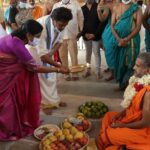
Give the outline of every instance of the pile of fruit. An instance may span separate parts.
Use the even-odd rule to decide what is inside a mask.
[[[40,150],[83,150],[87,145],[89,141],[89,136],[84,132],[91,129],[91,122],[87,119],[85,117],[83,113],[78,113],[74,116],[69,117],[63,121],[61,125],[62,129],[63,130],[58,130],[50,134],[49,134],[43,138],[40,144]]]
[[[86,103],[79,106],[79,111],[84,114],[87,118],[98,118],[103,117],[106,112],[108,111],[108,107],[103,103],[99,101],[93,102],[93,101],[91,102],[86,102]]]
[[[62,124],[62,128],[65,129],[71,129],[69,128],[74,127],[80,131],[82,131],[86,132],[90,130],[92,126],[91,127],[91,122],[87,119],[85,117],[83,113],[76,113],[78,114],[74,117],[69,117],[67,120],[66,118]]]
[[[64,129],[56,131],[55,133],[51,135],[47,135],[41,142],[40,146],[40,150],[79,150],[84,147],[88,144],[89,137],[83,132],[79,131],[74,127],[72,125],[72,127],[68,129]]]

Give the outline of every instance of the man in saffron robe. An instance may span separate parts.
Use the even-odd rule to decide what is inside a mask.
[[[146,53],[141,53],[137,58],[136,63],[134,67],[135,73],[134,71],[134,75],[131,79],[130,77],[129,85],[126,90],[124,96],[124,101],[120,104],[125,108],[121,113],[115,112],[108,112],[104,117],[102,121],[102,128],[100,129],[100,133],[98,139],[98,143],[99,150],[117,150],[123,148],[121,147],[126,147],[127,149],[138,150],[149,150],[150,148],[150,94],[150,53],[148,52]],[[133,77],[135,78],[133,82]]]
[[[122,3],[120,3],[114,7],[112,16],[111,21],[111,27],[113,35],[114,38],[112,38],[113,42],[114,56],[114,66],[115,64],[114,70],[115,78],[118,83],[119,81],[119,90],[124,90],[126,87],[128,83],[129,78],[132,76],[133,72],[133,66],[135,65],[135,61],[139,53],[140,47],[140,37],[139,32],[141,27],[142,17],[142,12],[138,4],[134,4],[133,5],[132,0],[122,0]]]

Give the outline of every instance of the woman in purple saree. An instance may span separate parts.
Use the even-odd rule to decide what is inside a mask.
[[[28,51],[24,45],[28,43],[34,43],[35,39],[39,37],[43,28],[39,23],[33,20],[30,20],[25,23],[23,27],[15,31],[10,35],[4,37],[0,39],[0,140],[3,141],[12,140],[16,140],[29,135],[33,134],[34,129],[39,126],[39,116],[41,96],[38,77],[37,72],[57,72],[58,68],[50,68],[42,66],[37,65]]]

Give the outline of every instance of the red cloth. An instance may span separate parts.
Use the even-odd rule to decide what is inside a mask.
[[[59,51],[56,51],[54,54],[54,61],[56,62],[60,62],[61,64],[61,60],[59,56]]]
[[[38,78],[37,73],[31,72],[26,69],[23,65],[18,62],[16,58],[9,55],[0,53],[0,139],[1,141],[14,140],[33,134],[34,129],[38,127],[39,123],[39,118],[40,106],[41,96],[39,82]]]

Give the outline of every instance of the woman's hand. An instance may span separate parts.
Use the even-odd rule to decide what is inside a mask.
[[[120,39],[118,45],[120,47],[128,47],[128,41],[124,39]]]
[[[69,68],[65,67],[62,67],[58,68],[58,73],[66,74],[70,73],[70,72]]]

